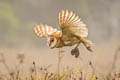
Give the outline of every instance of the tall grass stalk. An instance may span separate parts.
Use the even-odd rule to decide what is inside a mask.
[[[60,76],[60,64],[63,56],[62,52],[63,53],[62,49],[60,48],[59,47],[58,54],[58,60],[57,73],[57,80],[59,80]]]

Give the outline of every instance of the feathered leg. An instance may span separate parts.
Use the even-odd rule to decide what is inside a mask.
[[[89,50],[91,52],[92,52],[94,51],[90,48],[94,46],[94,44],[89,40],[83,39],[81,40],[83,44],[84,44],[88,51]]]

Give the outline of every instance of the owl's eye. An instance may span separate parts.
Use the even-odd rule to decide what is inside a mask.
[[[51,39],[50,42],[53,42],[54,40],[55,39]]]

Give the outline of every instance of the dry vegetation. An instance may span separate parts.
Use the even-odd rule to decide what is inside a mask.
[[[57,67],[57,71],[55,72],[51,72],[47,69],[52,66],[50,64],[49,66],[45,68],[37,67],[36,63],[33,60],[33,66],[32,64],[29,70],[29,73],[26,75],[22,74],[25,72],[21,71],[21,70],[20,66],[24,63],[25,55],[23,54],[17,54],[16,61],[17,59],[18,64],[16,65],[14,70],[12,70],[6,62],[7,60],[4,55],[4,53],[0,53],[0,64],[2,64],[5,68],[7,70],[7,74],[5,74],[1,72],[0,73],[0,80],[88,80],[86,79],[86,75],[84,71],[85,70],[83,70],[79,68],[72,68],[68,66],[60,71],[61,66],[60,66],[63,56],[64,51],[59,50]],[[92,73],[89,78],[89,80],[102,80],[100,79],[105,80],[120,80],[120,72],[115,72],[114,68],[115,69],[116,68],[115,65],[118,58],[117,57],[120,52],[120,48],[118,48],[115,53],[114,56],[112,67],[112,70],[106,75],[104,75],[100,73],[96,70],[95,65],[94,67],[91,60],[89,63],[89,65],[92,71]]]

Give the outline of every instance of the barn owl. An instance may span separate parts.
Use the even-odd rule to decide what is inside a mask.
[[[33,28],[33,30],[38,37],[43,37],[47,38],[47,43],[48,45],[51,49],[56,48],[61,48],[67,46],[71,46],[76,44],[76,47],[71,51],[72,55],[75,55],[77,57],[79,56],[78,52],[74,54],[74,53],[72,52],[78,51],[78,47],[80,43],[83,43],[84,45],[87,49],[87,50],[92,51],[91,47],[95,45],[89,40],[85,39],[85,36],[86,38],[88,34],[88,30],[85,23],[82,21],[81,20],[73,11],[63,10],[61,10],[58,14],[58,25],[59,23],[60,30],[56,30],[58,29],[52,27],[52,26],[45,24],[35,25]]]

